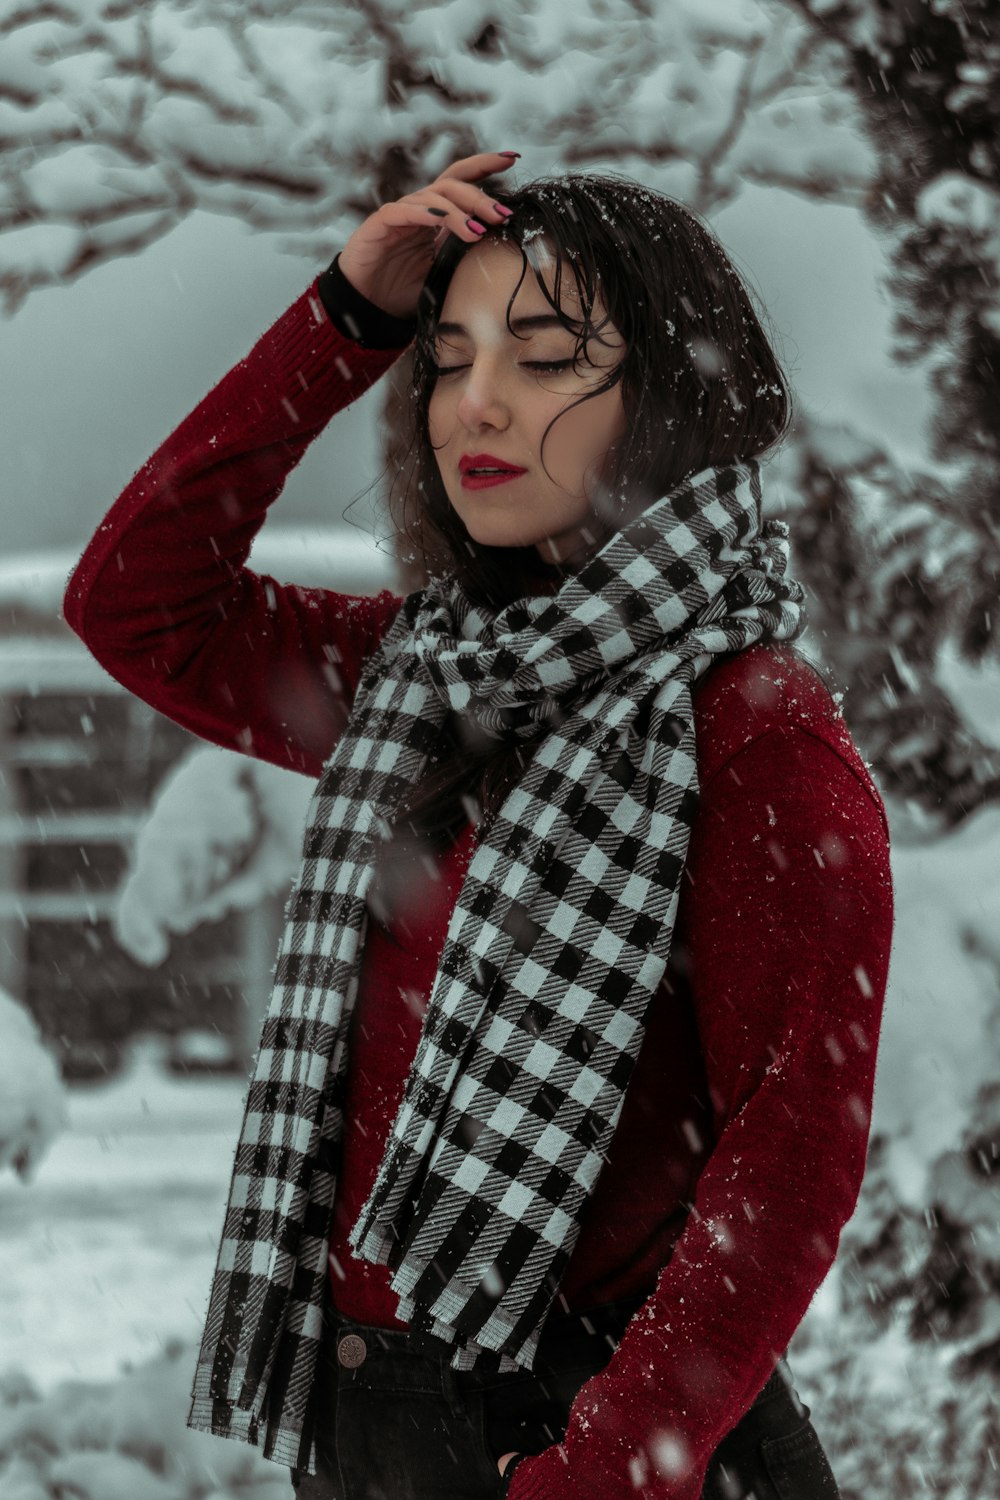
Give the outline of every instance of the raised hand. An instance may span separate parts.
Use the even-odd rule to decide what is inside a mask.
[[[351,234],[339,258],[340,269],[357,291],[385,312],[402,319],[415,317],[420,293],[443,237],[450,232],[472,243],[482,237],[483,229],[470,228],[470,220],[484,226],[501,222],[510,212],[497,206],[493,198],[475,185],[479,180],[512,166],[517,153],[482,153],[456,161],[428,186],[382,205]]]

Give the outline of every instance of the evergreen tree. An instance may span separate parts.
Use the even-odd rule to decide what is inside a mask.
[[[890,236],[897,355],[904,362],[927,361],[936,401],[932,447],[939,475],[907,477],[887,463],[837,464],[807,430],[802,436],[798,479],[809,517],[797,529],[814,543],[833,526],[854,525],[853,535],[802,554],[815,593],[829,601],[846,582],[849,617],[833,618],[828,608],[822,626],[831,658],[852,684],[850,721],[885,786],[917,801],[950,825],[1000,795],[1000,756],[965,727],[932,673],[945,635],[971,663],[1000,654],[1000,423],[1000,8],[991,0],[796,0],[797,7],[840,52],[845,81],[853,86],[879,164],[865,209],[875,228]],[[870,510],[873,488],[879,493],[875,517]]]
[[[988,802],[1000,799],[1000,752],[969,727],[934,673],[943,639],[960,641],[975,610],[974,591],[988,573],[990,553],[945,480],[928,474],[908,475],[885,451],[869,443],[834,440],[818,426],[799,421],[791,459],[786,461],[786,484],[796,501],[793,522],[796,570],[809,588],[809,621],[838,680],[847,686],[843,712],[883,790],[920,808],[926,820],[947,831]]]
[[[843,1500],[864,1500],[881,1493],[899,1500],[961,1500],[998,1493],[1000,1474],[1000,1082],[990,1081],[979,1090],[971,1125],[956,1148],[941,1155],[929,1171],[926,1210],[901,1205],[887,1166],[887,1142],[874,1136],[858,1209],[842,1235],[838,1258],[841,1303],[836,1319],[824,1327],[821,1347],[807,1320],[789,1352],[794,1371],[799,1372],[798,1350],[807,1370],[810,1360],[819,1367],[817,1424],[833,1456]]]

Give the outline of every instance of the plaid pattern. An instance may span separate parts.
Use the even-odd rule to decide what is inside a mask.
[[[802,633],[804,591],[786,573],[788,527],[762,520],[759,469],[750,464],[696,475],[621,528],[555,596],[521,598],[494,617],[473,605],[453,577],[409,596],[361,678],[349,724],[317,783],[244,1119],[195,1383],[190,1425],[261,1444],[268,1458],[315,1471],[309,1398],[318,1349],[348,1062],[348,1046],[375,850],[408,788],[419,779],[450,710],[468,716],[493,737],[538,740],[536,752],[474,854],[450,925],[401,1105],[375,1183],[349,1238],[359,1258],[387,1265],[415,1350],[450,1351],[454,1369],[531,1370],[539,1335],[578,1236],[582,1208],[597,1183],[643,1040],[645,1016],[667,966],[689,838],[699,802],[691,688],[717,655]]]

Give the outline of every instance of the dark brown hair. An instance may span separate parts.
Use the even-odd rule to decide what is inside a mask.
[[[574,359],[585,358],[590,338],[600,339],[605,320],[593,320],[597,298],[624,341],[625,352],[601,383],[586,390],[582,402],[620,384],[627,431],[608,454],[591,499],[597,517],[612,531],[696,472],[760,456],[779,442],[790,424],[791,404],[785,379],[743,280],[707,225],[685,206],[626,177],[571,173],[511,187],[508,180],[479,184],[515,211],[508,223],[490,228],[477,244],[495,240],[521,250],[522,273],[507,309],[508,329],[516,293],[530,270],[546,300],[577,341]],[[497,612],[515,599],[556,584],[567,569],[542,562],[534,547],[489,547],[474,540],[448,500],[429,435],[428,409],[435,382],[434,332],[452,275],[471,244],[448,235],[438,252],[421,294],[415,340],[410,454],[402,470],[408,485],[396,513],[428,576],[456,573],[468,595]],[[451,716],[438,755],[398,816],[420,837],[440,849],[462,823],[474,796],[490,819],[534,748],[523,743],[502,747],[478,741],[468,723]],[[550,294],[530,247],[541,236],[554,256],[554,286]],[[579,300],[579,318],[562,309],[562,277],[571,270]]]

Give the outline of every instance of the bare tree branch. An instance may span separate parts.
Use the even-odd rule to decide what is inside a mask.
[[[731,102],[728,119],[714,146],[698,161],[698,172],[692,206],[700,212],[707,212],[714,204],[716,190],[714,182],[718,167],[730,151],[744,127],[753,96],[753,80],[760,54],[766,40],[763,35],[751,42],[744,57],[737,86]]]

